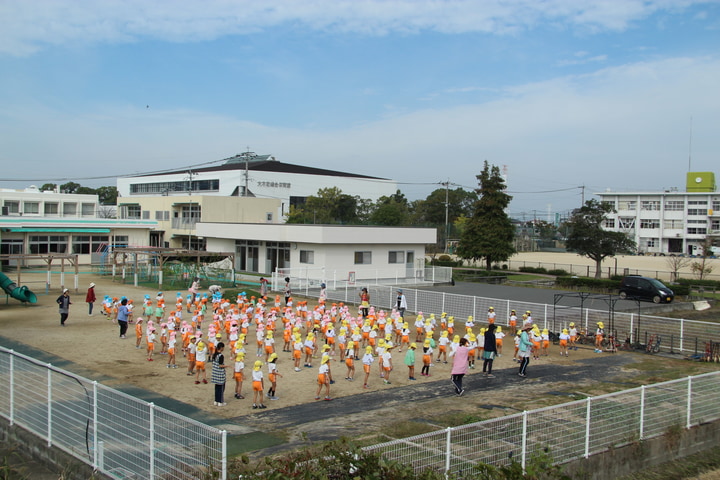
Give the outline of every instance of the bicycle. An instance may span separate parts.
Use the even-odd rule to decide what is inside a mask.
[[[652,334],[646,346],[646,352],[653,354],[658,353],[660,349],[661,339],[660,335]]]

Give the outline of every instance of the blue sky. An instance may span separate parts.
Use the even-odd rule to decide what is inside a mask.
[[[68,179],[90,186],[113,184],[112,176],[204,164],[246,151],[273,155],[280,161],[396,179],[409,199],[424,198],[443,181],[473,189],[484,160],[507,169],[512,215],[528,218],[580,206],[582,185],[587,199],[597,190],[656,190],[676,186],[683,189],[686,170],[717,172],[720,143],[720,1],[666,0],[456,0],[175,1],[117,0],[0,0],[0,186],[14,188]]]

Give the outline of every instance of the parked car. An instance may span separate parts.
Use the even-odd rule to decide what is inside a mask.
[[[647,300],[656,303],[669,303],[673,301],[674,297],[674,292],[657,279],[634,275],[623,277],[619,291],[619,294],[622,299],[628,298],[632,299]]]

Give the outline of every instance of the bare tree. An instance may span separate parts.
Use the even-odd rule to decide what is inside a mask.
[[[712,254],[711,247],[711,240],[706,238],[700,247],[701,257],[701,262],[693,262],[690,266],[693,273],[697,276],[699,280],[703,280],[705,276],[709,274],[713,271],[713,267],[707,264],[708,257]]]
[[[671,272],[671,281],[677,281],[679,275],[679,271],[687,267],[691,264],[691,260],[688,258],[680,256],[671,256],[666,258],[666,263]]]

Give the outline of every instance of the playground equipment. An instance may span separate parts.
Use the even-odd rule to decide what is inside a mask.
[[[25,286],[18,287],[16,283],[14,282],[4,274],[0,272],[0,287],[8,294],[12,297],[24,303],[37,303],[37,296]]]

